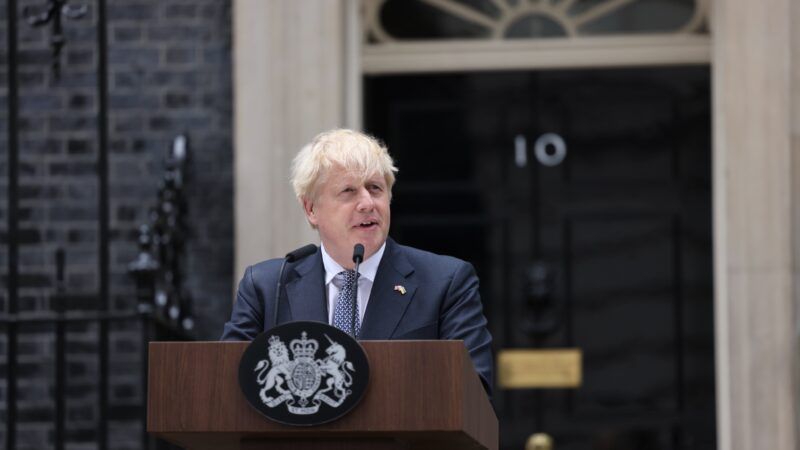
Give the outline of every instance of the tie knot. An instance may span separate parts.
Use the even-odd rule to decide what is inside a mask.
[[[338,273],[334,278],[334,282],[337,287],[340,288],[344,286],[351,285],[355,282],[356,278],[354,270],[345,270]]]

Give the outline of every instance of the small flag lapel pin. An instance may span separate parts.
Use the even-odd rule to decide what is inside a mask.
[[[405,295],[406,293],[406,289],[404,286],[400,285],[396,285],[395,287],[394,285],[394,291],[398,292],[402,295]]]

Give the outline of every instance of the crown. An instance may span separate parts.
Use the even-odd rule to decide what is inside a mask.
[[[288,352],[285,345],[278,336],[271,335],[268,340],[269,346],[268,351],[270,354],[283,355],[287,355],[288,357]]]
[[[290,342],[290,347],[295,358],[305,357],[312,358],[314,357],[319,346],[317,341],[313,339],[307,339],[307,334],[304,330],[301,334],[301,339],[295,339]]]

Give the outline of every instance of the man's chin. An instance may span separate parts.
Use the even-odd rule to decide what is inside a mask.
[[[386,235],[377,230],[371,233],[357,233],[354,240],[355,243],[361,243],[365,248],[365,259],[369,257],[377,251],[382,246],[386,239]]]

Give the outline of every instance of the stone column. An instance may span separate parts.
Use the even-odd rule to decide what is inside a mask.
[[[713,3],[712,16],[714,107],[714,210],[716,353],[719,450],[797,449],[797,398],[795,372],[798,360],[797,317],[800,246],[800,138],[800,97],[798,93],[800,66],[800,13],[796,0],[757,2],[750,0],[718,0]]]
[[[346,124],[348,91],[347,61],[353,60],[346,45],[345,6],[347,0],[308,1],[287,0],[234,0],[235,141],[235,252],[235,278],[241,277],[245,266],[266,258],[280,256],[301,245],[319,240],[307,224],[289,183],[290,162],[299,149],[319,132]]]

